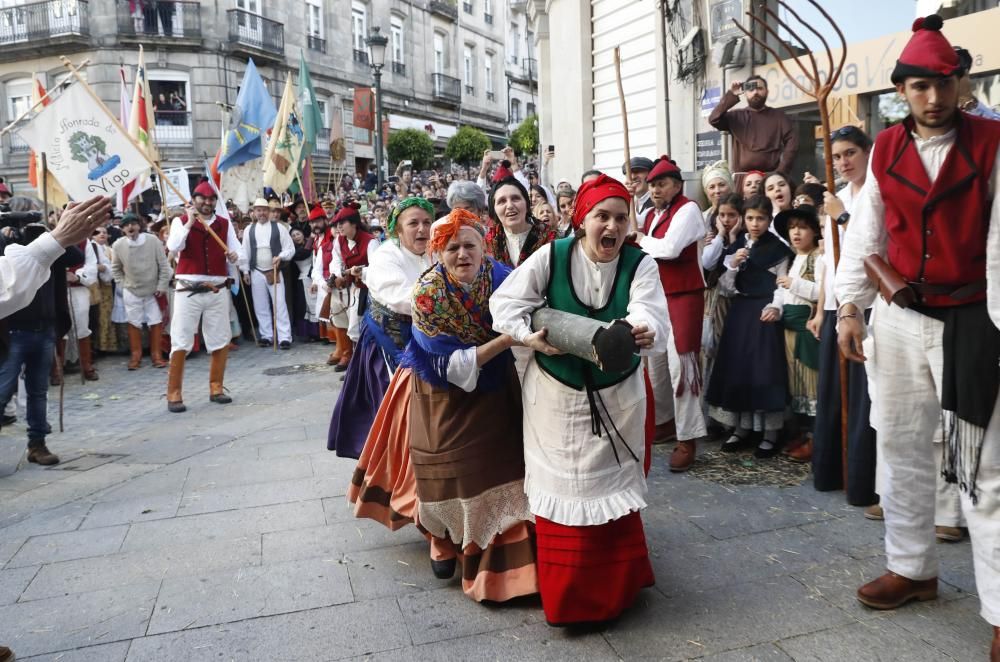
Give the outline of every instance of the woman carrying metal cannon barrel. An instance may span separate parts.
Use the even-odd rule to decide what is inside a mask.
[[[632,325],[632,335],[641,355],[665,351],[669,330],[665,299],[655,261],[625,240],[629,230],[629,194],[621,183],[603,175],[580,187],[573,219],[577,234],[542,247],[513,272],[490,300],[494,329],[535,350],[523,378],[525,488],[536,523],[539,586],[546,618],[552,626],[613,620],[634,601],[640,589],[654,583],[639,511],[647,505],[643,465],[645,449],[646,392],[638,353],[624,371],[609,372],[549,345],[544,329],[534,333],[530,324],[531,313],[542,306],[607,322],[622,319]]]

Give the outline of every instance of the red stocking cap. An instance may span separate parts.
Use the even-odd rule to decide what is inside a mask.
[[[608,198],[616,197],[624,199],[627,203],[631,203],[631,197],[624,185],[609,176],[603,174],[581,185],[576,196],[573,219],[574,228],[579,228],[587,214],[600,202]]]
[[[947,77],[959,73],[961,66],[958,56],[947,39],[941,32],[943,21],[939,15],[933,14],[923,18],[917,18],[912,25],[913,34],[901,54],[891,75],[891,81],[895,84],[901,83],[908,77]]]
[[[325,211],[321,205],[315,205],[311,210],[308,217],[308,221],[319,220],[326,220],[327,216]]]
[[[498,167],[493,177],[492,182],[495,183],[514,176],[512,171],[509,168],[509,161],[503,161]]]
[[[218,198],[217,194],[213,188],[212,188],[207,179],[205,179],[196,186],[193,192],[193,196],[201,196],[207,198]]]
[[[333,223],[338,225],[341,221],[356,218],[360,221],[359,208],[351,204],[353,203],[346,203],[337,213],[334,217]]]
[[[647,176],[647,181],[654,181],[662,177],[672,177],[682,182],[682,175],[680,169],[672,159],[668,155],[664,155],[655,161],[653,167],[649,172]]]

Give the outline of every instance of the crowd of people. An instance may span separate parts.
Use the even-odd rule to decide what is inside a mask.
[[[625,184],[593,169],[552,186],[507,149],[501,161],[485,154],[479,171],[419,174],[404,166],[382,191],[373,172],[343,181],[314,204],[263,194],[246,214],[230,205],[227,218],[216,214],[217,194],[207,181],[195,188],[192,206],[149,219],[125,213],[65,256],[59,287],[68,289],[68,325],[60,323],[52,383],[77,364],[86,379],[98,379],[93,356],[127,350],[130,370],[139,369],[145,345],[153,367],[168,367],[167,408],[183,413],[183,362],[203,347],[211,356],[209,399],[228,404],[223,382],[227,354],[245,340],[283,350],[300,341],[332,344],[328,362],[344,381],[332,411],[327,448],[358,463],[348,495],[357,516],[375,519],[393,530],[413,523],[429,538],[432,573],[450,579],[460,564],[463,591],[476,601],[500,601],[540,592],[546,620],[556,626],[615,619],[653,579],[641,519],[653,444],[674,442],[668,469],[683,473],[699,462],[697,443],[715,438],[724,454],[749,450],[760,462],[809,462],[816,490],[839,490],[870,519],[885,519],[888,574],[860,588],[857,599],[878,610],[937,596],[933,539],[958,540],[970,529],[984,618],[1000,625],[1000,537],[997,396],[998,330],[994,282],[987,302],[987,268],[1000,269],[997,153],[1000,125],[958,111],[958,82],[968,70],[932,16],[917,26],[892,75],[912,115],[874,140],[857,126],[841,126],[830,135],[836,183],[787,172],[798,148],[780,112],[766,107],[766,81],[735,82],[709,120],[734,134],[734,160],[709,164],[692,183],[670,157],[634,157],[622,167]],[[590,323],[627,326],[634,351],[626,364],[611,370],[554,345],[532,314],[545,307]],[[44,445],[45,422],[31,408],[39,389],[28,386],[30,446]],[[11,400],[10,370],[0,370],[3,404]],[[847,417],[841,417],[841,377],[848,379]],[[32,461],[58,462],[47,450]],[[743,93],[749,107],[734,110]]]

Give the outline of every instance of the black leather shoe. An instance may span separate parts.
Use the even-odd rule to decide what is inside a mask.
[[[219,404],[228,404],[232,402],[232,398],[223,392],[219,394],[211,395],[210,397],[210,401]]]
[[[769,448],[765,448],[758,446],[753,453],[754,457],[760,459],[767,459],[775,456],[779,453],[780,447],[775,443]]]
[[[7,647],[3,646],[0,646],[0,662],[14,662],[16,657],[13,651]]]
[[[9,415],[3,415],[0,419],[0,426],[4,426],[4,427],[12,425],[16,423],[17,417],[13,415],[7,416]]]
[[[456,569],[457,559],[454,558],[442,561],[431,560],[431,564],[432,570],[436,578],[441,579],[449,579],[453,577]]]
[[[733,433],[721,446],[720,449],[722,452],[731,453],[740,451],[747,447],[749,442],[747,437],[741,437]]]
[[[186,411],[186,407],[182,401],[170,402],[168,400],[168,411],[174,413],[182,413]]]
[[[283,350],[288,350],[291,346],[291,342],[289,341],[280,341],[279,344],[279,348]]]
[[[261,338],[258,342],[258,347],[264,348],[272,346],[273,342],[271,339],[265,339]]]

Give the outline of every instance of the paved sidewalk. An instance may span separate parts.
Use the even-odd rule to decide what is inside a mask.
[[[840,493],[818,494],[809,486],[732,488],[666,471],[666,448],[657,446],[650,481],[650,507],[643,514],[658,581],[617,624],[601,632],[581,633],[547,627],[536,598],[500,606],[479,606],[464,597],[458,582],[433,579],[424,542],[412,527],[392,533],[371,522],[353,519],[343,496],[355,464],[325,451],[326,429],[341,377],[323,364],[327,347],[302,345],[281,353],[245,346],[231,355],[226,378],[235,403],[223,407],[208,402],[207,356],[189,360],[185,382],[186,415],[165,411],[165,370],[125,371],[125,358],[100,361],[101,381],[84,385],[70,376],[65,392],[67,433],[52,435],[49,445],[64,463],[46,470],[24,462],[24,428],[21,422],[0,432],[0,643],[15,648],[19,660],[75,662],[234,660],[675,660],[970,661],[987,660],[991,630],[979,617],[968,544],[942,545],[941,596],[937,601],[883,613],[863,609],[852,597],[857,586],[883,571],[882,524],[863,520],[859,509],[845,506]]]

